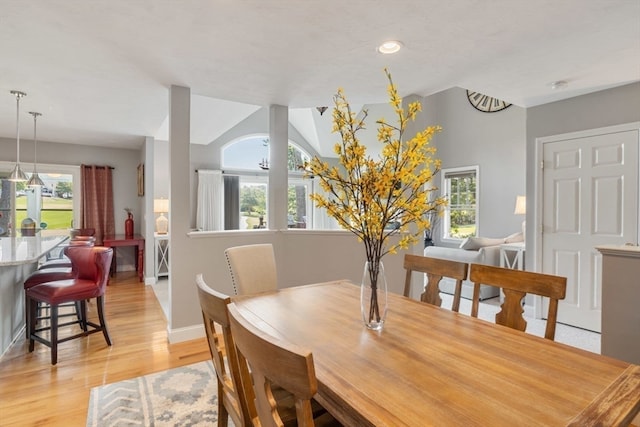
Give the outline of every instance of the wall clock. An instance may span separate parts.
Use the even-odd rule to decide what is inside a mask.
[[[512,104],[506,102],[483,94],[475,91],[467,90],[467,97],[471,105],[479,111],[488,113],[500,111],[505,109],[512,105]]]

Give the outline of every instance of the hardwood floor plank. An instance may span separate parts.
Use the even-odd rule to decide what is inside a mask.
[[[102,385],[210,359],[206,338],[170,345],[167,340],[167,324],[162,310],[151,287],[140,283],[135,272],[122,272],[113,277],[107,290],[105,306],[106,320],[113,345],[108,347],[101,333],[59,344],[58,365],[50,365],[50,348],[36,342],[34,353],[28,353],[28,341],[23,338],[19,339],[0,360],[0,426],[85,426],[91,388]],[[97,318],[95,302],[88,304],[88,318]],[[76,333],[78,326],[73,325],[60,332]]]

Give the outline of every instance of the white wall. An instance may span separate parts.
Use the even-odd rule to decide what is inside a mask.
[[[441,159],[443,168],[461,167],[479,165],[479,220],[478,235],[486,237],[503,237],[521,230],[522,216],[514,215],[516,196],[525,194],[526,110],[516,106],[512,106],[502,111],[494,113],[482,113],[471,106],[467,99],[466,90],[459,88],[453,88],[425,98],[423,103],[424,125],[441,125],[442,131],[433,138],[437,151],[436,158]],[[440,175],[435,183],[440,187]]]
[[[188,243],[190,256],[182,261],[184,270],[189,272],[187,282],[177,283],[171,278],[172,286],[178,286],[182,305],[172,304],[172,313],[175,317],[169,330],[170,341],[175,342],[204,336],[195,283],[195,275],[201,273],[209,286],[228,295],[233,295],[233,289],[224,250],[232,246],[261,243],[270,243],[274,246],[279,284],[281,288],[340,279],[347,279],[359,284],[362,277],[365,259],[364,247],[351,232],[343,231],[302,230],[254,230],[250,231],[198,232],[189,233]],[[403,266],[404,255],[408,251],[400,251],[394,255],[389,254],[383,258],[389,291],[400,294],[403,292],[405,273]],[[417,245],[410,253],[422,253],[421,245]],[[361,313],[353,313],[357,318]]]

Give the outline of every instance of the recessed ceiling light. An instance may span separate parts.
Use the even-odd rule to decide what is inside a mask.
[[[555,81],[551,83],[550,84],[551,89],[556,90],[563,89],[567,87],[568,86],[568,82],[563,80],[558,80],[560,81]]]
[[[401,49],[403,45],[402,42],[398,41],[387,41],[383,43],[377,48],[377,49],[379,53],[386,54],[392,54],[397,52]]]

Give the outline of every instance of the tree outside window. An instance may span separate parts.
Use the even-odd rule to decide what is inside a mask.
[[[443,183],[442,188],[449,202],[445,212],[442,230],[443,234],[442,239],[463,239],[471,236],[475,236],[477,232],[478,180],[478,167],[443,169],[442,171]]]

